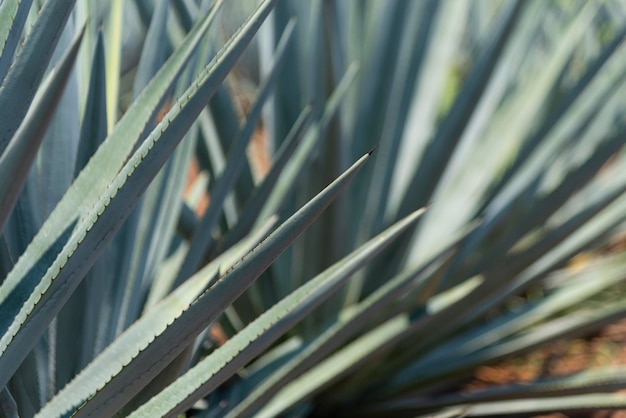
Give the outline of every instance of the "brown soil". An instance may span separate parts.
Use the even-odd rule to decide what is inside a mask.
[[[608,365],[626,365],[626,319],[615,324],[608,326],[596,335],[590,338],[571,341],[561,341],[523,356],[505,361],[495,366],[484,366],[477,369],[473,381],[468,385],[468,389],[478,389],[494,385],[516,383],[530,382],[538,378],[563,376]],[[567,415],[560,413],[534,416],[536,418],[578,418],[582,417],[599,418],[626,418],[626,410],[601,410],[585,414]]]

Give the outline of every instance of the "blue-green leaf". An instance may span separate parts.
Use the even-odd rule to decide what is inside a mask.
[[[212,249],[215,242],[212,232],[222,212],[222,205],[226,197],[231,190],[247,156],[245,152],[259,119],[264,104],[278,79],[279,70],[284,60],[284,51],[291,37],[295,23],[293,22],[286,28],[276,53],[275,62],[272,72],[265,81],[253,108],[250,113],[246,122],[240,131],[230,151],[230,156],[222,173],[211,193],[211,203],[207,211],[204,215],[191,241],[189,253],[179,272],[178,282],[181,282],[195,272],[205,254]]]
[[[0,158],[0,177],[12,180],[0,182],[0,229],[2,229],[16,202],[49,124],[53,116],[73,67],[82,38],[83,31],[81,31],[61,60],[59,65],[47,79],[41,89],[41,94],[33,104],[7,148]]]
[[[45,2],[31,31],[0,88],[0,106],[3,110],[0,115],[0,156],[4,153],[8,143],[15,133],[20,123],[24,118],[42,79],[60,35],[74,5],[75,0],[70,0],[61,2],[49,1]]]
[[[96,42],[91,68],[91,72],[89,82],[89,87],[81,127],[75,167],[75,178],[80,172],[97,149],[107,136],[106,99],[105,57],[102,33],[99,32]]]
[[[345,310],[339,318],[325,330],[317,336],[295,356],[276,370],[229,413],[228,418],[246,416],[264,405],[300,375],[307,376],[306,371],[323,361],[331,353],[368,325],[391,315],[393,311],[386,312],[389,304],[400,297],[412,287],[423,286],[432,275],[439,270],[442,264],[450,258],[452,252],[446,252],[425,265],[415,269],[406,271],[396,276],[359,304]],[[296,383],[291,390],[292,398],[282,403],[285,407],[290,406],[307,397],[310,393],[322,389],[313,385],[299,388]],[[332,369],[330,378],[339,378],[347,373],[348,369],[347,364]],[[400,319],[390,323],[405,323]],[[395,330],[397,325],[389,325]],[[384,335],[387,331],[381,331]]]
[[[28,248],[25,256],[21,257],[0,288],[0,303],[12,309],[0,309],[0,329],[3,335],[0,341],[0,371],[0,387],[6,382],[32,346],[54,316],[38,311],[42,306],[53,311],[58,311],[94,261],[98,251],[88,250],[89,257],[80,260],[74,259],[70,265],[75,263],[78,270],[62,269],[68,259],[91,228],[94,221],[102,213],[117,190],[114,179],[122,180],[120,171],[125,165],[128,172],[134,166],[126,161],[144,127],[151,119],[164,95],[178,75],[216,13],[210,13],[192,31],[183,46],[174,54],[117,125],[115,130],[101,146],[52,213]],[[99,252],[119,224],[104,225],[101,221],[100,226],[104,235],[96,237],[91,233]],[[18,332],[35,309],[35,304],[38,312],[36,326],[31,320],[22,332]],[[135,198],[148,185],[146,180],[142,185],[134,184]],[[224,77],[230,62],[222,63],[220,77]],[[42,296],[55,302],[36,304]],[[126,206],[115,218],[118,224],[123,218],[117,218],[130,208]],[[142,159],[142,153],[136,153],[135,160]],[[167,154],[162,154],[158,157],[163,161]],[[234,59],[232,55],[225,54],[227,58]],[[73,244],[65,245],[70,238]],[[211,81],[218,75],[212,73]],[[68,287],[67,279],[73,279]],[[144,141],[144,149],[149,146]],[[158,166],[150,166],[153,171]],[[62,288],[61,294],[55,293]],[[78,231],[73,230],[79,224]]]
[[[283,299],[250,324],[211,355],[207,357],[182,377],[130,416],[137,417],[148,417],[158,415],[173,415],[184,411],[196,401],[210,392],[248,362],[266,349],[276,340],[333,293],[357,270],[367,263],[373,257],[409,226],[416,221],[423,211],[421,210],[400,221],[315,277]]]
[[[167,40],[167,20],[170,0],[158,0],[150,24],[138,66],[133,87],[134,92],[133,96],[137,97],[139,93],[145,87],[165,61],[169,47]]]
[[[15,401],[8,389],[5,386],[0,393],[0,416],[7,418],[17,418],[19,417],[18,413],[18,409]]]
[[[14,54],[27,19],[28,13],[32,4],[32,0],[4,0],[0,5],[0,84],[1,86],[12,62],[14,58]]]
[[[246,204],[236,226],[229,233],[224,243],[221,244],[221,250],[228,248],[244,236],[251,230],[258,219],[262,209],[279,179],[283,170],[298,146],[304,134],[308,129],[312,121],[312,115],[310,106],[306,106],[303,110],[278,151],[275,159],[272,164],[272,167]]]
[[[38,416],[56,416],[75,409],[78,417],[96,413],[100,415],[110,415],[116,412],[186,348],[200,332],[204,329],[270,265],[287,246],[309,226],[331,202],[368,159],[368,154],[355,163],[350,169],[297,212],[259,245],[201,294],[191,304],[178,294],[184,295],[180,289],[144,315],[88,366],[83,372],[67,386],[40,412]],[[265,15],[270,9],[264,8]]]

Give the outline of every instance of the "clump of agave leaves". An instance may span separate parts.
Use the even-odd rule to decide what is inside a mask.
[[[626,398],[614,392],[626,385],[624,368],[608,367],[573,375],[467,393],[460,389],[475,368],[562,338],[584,335],[626,316],[624,303],[587,304],[586,300],[617,285],[625,276],[625,255],[606,251],[606,244],[623,232],[626,215],[624,137],[626,10],[621,2],[470,1],[274,1],[246,2],[142,0],[126,1],[0,1],[0,222],[3,234],[0,243],[0,416],[174,416],[191,410],[199,417],[340,416],[476,416],[624,407]],[[246,151],[255,132],[262,132],[272,164],[266,173]],[[593,252],[592,260],[580,269],[569,268],[569,259],[582,252]],[[201,168],[188,193],[183,192],[191,159]],[[242,117],[240,97],[252,91],[252,103]],[[205,194],[211,199],[205,211],[199,207]]]

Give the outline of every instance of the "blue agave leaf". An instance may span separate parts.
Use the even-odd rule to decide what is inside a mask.
[[[0,158],[0,177],[7,179],[11,177],[12,181],[5,181],[0,184],[0,229],[2,229],[16,202],[49,124],[60,100],[73,67],[82,38],[82,30],[80,35],[74,40],[56,68],[41,89],[42,93],[29,111],[12,140],[9,146]]]
[[[521,12],[524,2],[515,2],[507,3],[503,18],[499,19],[497,28],[489,44],[466,79],[457,99],[443,121],[439,130],[424,153],[398,212],[399,216],[408,213],[412,208],[424,206],[429,200],[438,182],[453,151],[468,123],[473,111],[493,72],[499,57],[512,33]]]
[[[4,109],[0,114],[0,155],[2,155],[21,122],[24,118],[47,67],[57,42],[76,0],[69,0],[61,2],[45,2],[33,27],[0,88],[0,108]]]
[[[53,277],[60,273],[60,266],[65,262],[63,252],[57,251],[58,256],[56,261],[41,262],[41,256],[48,251],[64,232],[80,224],[86,228],[99,215],[91,209],[99,205],[106,204],[105,197],[113,192],[110,185],[119,173],[143,129],[156,112],[155,108],[169,89],[212,20],[215,13],[210,13],[201,23],[196,26],[179,50],[169,60],[117,125],[116,129],[102,145],[57,206],[26,251],[28,256],[21,257],[0,287],[0,305],[10,300],[17,310],[0,310],[2,321],[14,321],[15,328],[8,333],[4,328],[0,352],[6,353],[0,357],[1,380],[9,378],[21,361],[8,360],[12,357],[5,351],[13,339],[11,351],[21,359],[29,351],[15,341],[23,338],[31,347],[37,339],[34,335],[40,335],[53,316],[37,315],[38,319],[37,326],[26,327],[28,332],[21,333],[17,332],[34,308],[34,304],[49,286],[53,285]],[[41,306],[58,311],[71,292],[80,281],[95,258],[91,257],[80,261],[80,275],[73,272],[66,277],[73,278],[72,286],[68,287],[59,302],[55,303],[38,305],[38,310]],[[33,282],[29,284],[42,287],[41,292],[31,288],[31,302],[25,293],[17,294],[13,291],[19,287],[24,277],[36,264],[40,270],[39,284]],[[71,240],[80,242],[86,233],[85,229],[73,233]],[[48,269],[53,264],[58,264],[59,270],[55,271]],[[74,249],[67,246],[63,250],[71,254]],[[66,268],[61,276],[71,272]],[[51,291],[46,297],[54,295],[55,291]],[[102,243],[111,238],[109,234]],[[63,280],[55,282],[59,285]],[[24,315],[24,319],[17,318]]]
[[[167,57],[169,46],[167,40],[167,20],[170,0],[159,0],[156,5],[145,40],[137,70],[133,87],[134,91],[133,97],[137,97],[140,91],[145,87],[165,61]]]
[[[203,360],[179,379],[132,414],[131,417],[145,417],[168,414],[173,415],[184,411],[199,399],[212,391],[245,364],[262,352],[294,325],[337,290],[356,271],[364,265],[418,218],[423,211],[418,211],[394,225],[316,276],[267,311],[215,352]]]
[[[103,39],[100,31],[96,41],[91,69],[88,92],[82,122],[74,172],[76,177],[86,164],[106,137],[107,133],[106,104],[106,82],[104,60],[105,62]]]
[[[199,266],[204,256],[214,249],[215,241],[212,233],[221,213],[224,200],[233,187],[235,180],[247,157],[245,152],[260,117],[263,106],[278,79],[279,70],[284,62],[284,51],[291,36],[295,22],[291,23],[285,30],[278,48],[274,69],[264,83],[258,98],[244,126],[237,137],[230,152],[230,156],[220,178],[211,192],[211,203],[206,213],[203,217],[192,239],[187,257],[181,268],[178,279],[178,283],[192,275]]]
[[[32,4],[32,0],[4,0],[0,5],[0,84],[1,86],[14,59],[14,54],[26,22],[29,11]]]
[[[338,179],[322,191],[214,283],[188,306],[176,295],[163,301],[161,305],[147,313],[112,344],[73,381],[67,386],[40,412],[40,416],[63,414],[77,408],[76,417],[95,413],[109,415],[116,412],[172,361],[227,307],[314,221],[356,174],[369,158],[366,154]]]
[[[45,220],[62,197],[74,179],[74,169],[79,137],[80,111],[78,102],[79,95],[76,71],[71,71],[65,88],[60,96],[60,101],[42,142],[35,167],[30,174],[29,181],[36,184],[36,189],[40,197],[42,215]],[[66,49],[72,47],[72,39],[77,32],[82,35],[81,47],[84,43],[84,35],[86,31],[86,26],[81,27],[74,24],[74,19],[69,19],[62,33],[52,57],[50,67],[59,63]]]
[[[31,0],[5,0],[0,5],[0,86],[9,71],[9,67],[13,61],[13,57],[24,28],[30,7],[34,1]]]
[[[19,418],[18,412],[17,405],[9,390],[5,387],[0,393],[0,413],[3,417],[10,418]]]
[[[302,112],[296,121],[277,153],[270,170],[247,202],[237,224],[234,229],[230,231],[225,241],[220,246],[220,251],[224,251],[237,242],[250,232],[254,226],[258,221],[260,212],[266,204],[285,167],[301,142],[302,138],[312,122],[312,111],[309,105]]]

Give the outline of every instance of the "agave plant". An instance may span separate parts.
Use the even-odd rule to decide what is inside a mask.
[[[1,416],[221,416],[477,416],[624,407],[625,369],[615,366],[472,392],[462,389],[476,368],[563,338],[581,336],[626,316],[626,308],[618,301],[596,306],[584,302],[624,280],[625,256],[606,247],[623,232],[626,216],[624,138],[626,10],[621,2],[471,1],[327,1],[265,0],[254,2],[139,0],[128,2],[3,0],[0,4],[0,221],[0,409]],[[575,270],[568,261],[581,252],[594,253],[590,262]],[[189,176],[192,161],[200,174]]]

